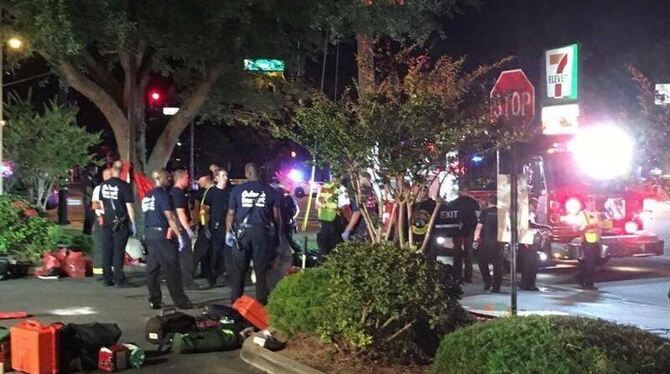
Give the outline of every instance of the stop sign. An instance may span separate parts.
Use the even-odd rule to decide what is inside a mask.
[[[490,94],[491,102],[491,118],[494,123],[509,127],[523,127],[528,125],[533,120],[535,112],[535,102],[534,87],[521,69],[503,71],[498,78]]]

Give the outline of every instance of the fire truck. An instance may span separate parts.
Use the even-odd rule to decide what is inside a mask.
[[[581,257],[581,233],[579,229],[582,217],[581,212],[588,198],[594,198],[601,217],[603,233],[601,241],[603,247],[597,262],[604,265],[611,257],[652,256],[663,254],[664,242],[648,228],[652,215],[652,207],[659,197],[654,186],[634,173],[633,162],[634,143],[622,129],[610,125],[584,128],[574,135],[559,137],[538,136],[532,144],[527,144],[523,170],[528,179],[529,197],[537,199],[536,223],[550,225],[552,244],[538,247],[540,259],[546,262],[553,260],[575,260]]]

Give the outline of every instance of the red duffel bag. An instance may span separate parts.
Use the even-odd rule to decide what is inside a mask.
[[[61,269],[68,277],[75,278],[85,278],[87,273],[87,262],[85,257],[82,252],[70,251],[65,259],[64,264]]]

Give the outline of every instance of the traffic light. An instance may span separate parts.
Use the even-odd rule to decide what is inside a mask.
[[[157,89],[153,89],[149,91],[149,93],[148,97],[150,106],[155,108],[161,106],[163,101],[163,96],[161,92]]]

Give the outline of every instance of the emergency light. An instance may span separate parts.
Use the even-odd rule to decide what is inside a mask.
[[[580,129],[573,139],[568,145],[568,150],[572,152],[576,162],[583,171],[592,178],[599,180],[606,180],[626,175],[631,170],[634,153],[634,141],[632,137],[619,127],[611,125],[599,125]]]

